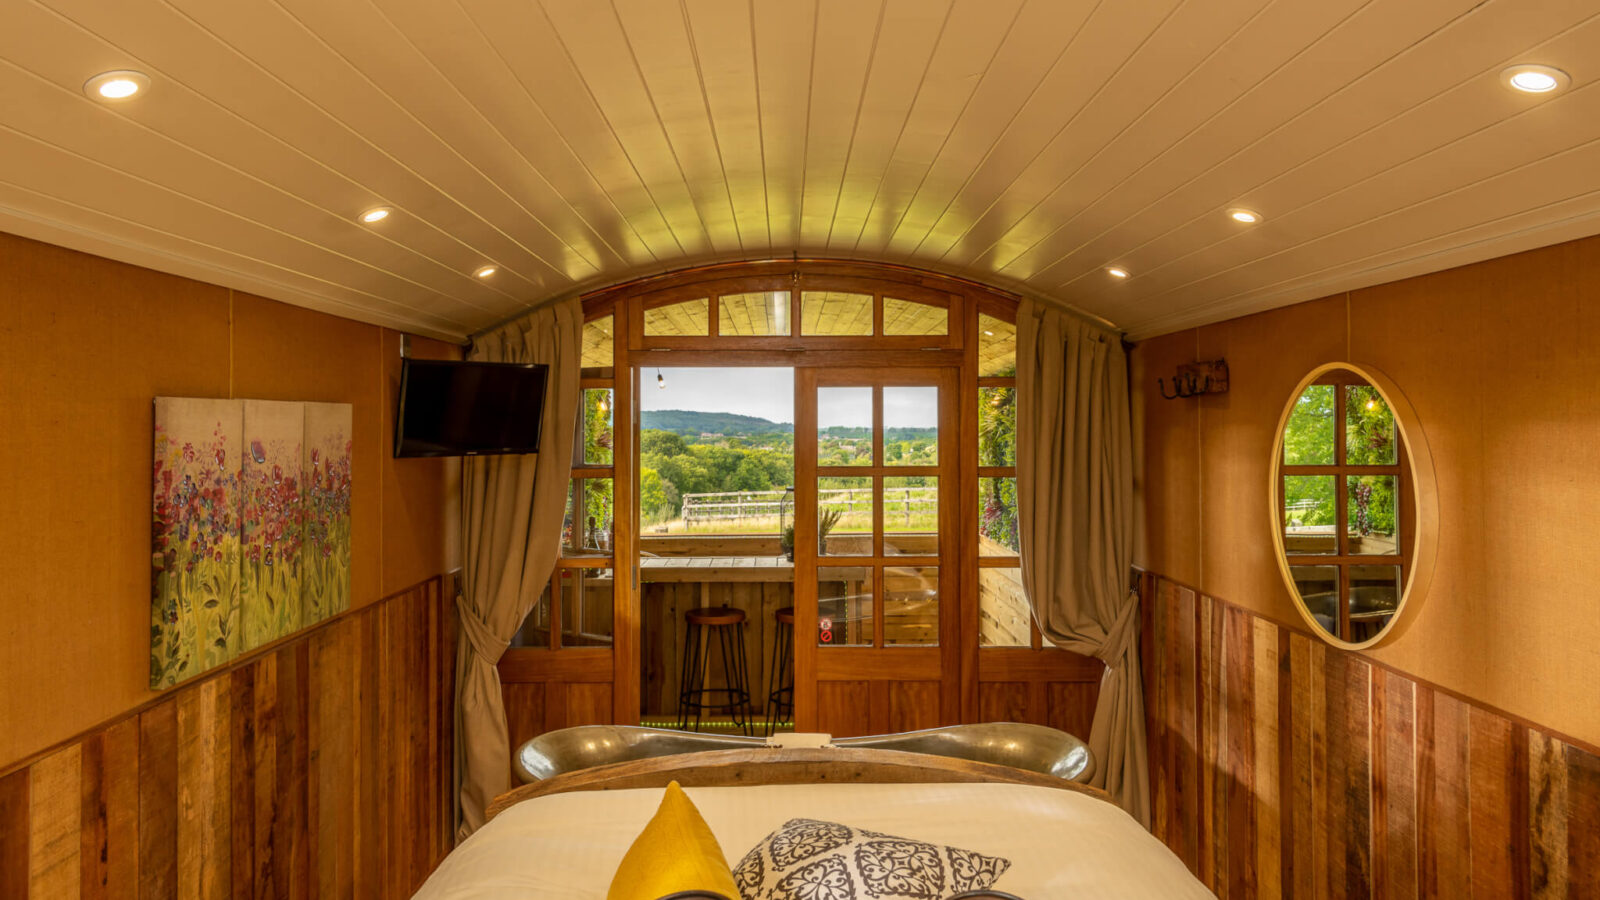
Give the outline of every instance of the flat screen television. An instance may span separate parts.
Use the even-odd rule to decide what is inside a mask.
[[[403,362],[397,408],[394,453],[395,457],[428,457],[538,453],[549,369],[545,364],[520,364],[407,359]]]

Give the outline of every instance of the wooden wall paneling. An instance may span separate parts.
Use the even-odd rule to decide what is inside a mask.
[[[1569,885],[1569,837],[1567,812],[1570,800],[1565,748],[1561,741],[1535,731],[1529,731],[1529,795],[1531,840],[1530,845],[1530,895],[1534,900],[1567,897]]]
[[[1472,783],[1470,817],[1473,827],[1471,838],[1472,876],[1475,893],[1484,896],[1514,897],[1519,895],[1515,844],[1520,843],[1513,825],[1519,800],[1525,802],[1526,790],[1513,782],[1516,774],[1515,727],[1511,722],[1493,713],[1474,707],[1469,710],[1469,741],[1470,779]]]
[[[383,897],[384,868],[381,796],[387,786],[381,775],[383,748],[381,729],[380,648],[379,618],[375,613],[358,617],[354,623],[354,651],[356,655],[355,752],[354,843],[356,849],[354,872],[357,898]]]
[[[350,620],[339,620],[310,638],[311,679],[309,687],[308,740],[317,751],[308,773],[307,805],[312,839],[311,866],[317,897],[350,897],[355,886],[354,869],[355,802],[346,788],[355,782],[355,724],[350,714],[356,694],[353,640],[357,631]]]
[[[29,812],[30,772],[24,767],[0,778],[0,898],[27,898],[29,886]]]
[[[215,899],[231,895],[231,844],[228,839],[231,803],[230,761],[231,703],[226,678],[211,678],[176,696],[178,756],[177,884],[180,896]]]
[[[80,897],[89,900],[119,896],[131,885],[138,884],[139,770],[140,732],[138,716],[132,716],[90,735],[83,741],[80,828]],[[211,678],[205,683],[218,685],[213,690],[223,694],[222,704],[226,704],[226,678]],[[225,767],[219,773],[224,791],[229,789]],[[227,832],[225,821],[215,836],[225,841]],[[225,730],[220,739],[226,747],[227,735]],[[0,896],[9,896],[1,887]],[[226,850],[220,858],[227,859]]]
[[[75,898],[80,894],[80,851],[81,795],[80,782],[82,746],[74,743],[46,757],[30,767],[28,887],[30,897]]]
[[[1199,803],[1200,791],[1199,676],[1195,651],[1198,606],[1196,593],[1173,585],[1170,592],[1163,595],[1167,603],[1164,631],[1169,646],[1162,651],[1168,663],[1163,669],[1171,687],[1164,693],[1168,739],[1165,770],[1171,773],[1169,797],[1169,817],[1176,822],[1177,853],[1193,870],[1198,864],[1201,807]]]
[[[1552,739],[1563,751],[1559,756],[1559,768],[1564,770],[1565,838],[1566,888],[1570,897],[1600,897],[1600,757]]]
[[[1254,865],[1256,895],[1263,897],[1281,897],[1283,880],[1281,795],[1280,743],[1289,737],[1281,732],[1279,685],[1283,658],[1278,625],[1266,620],[1250,616],[1251,646],[1253,651],[1251,696],[1252,774],[1254,845],[1256,851]]]
[[[278,658],[276,654],[270,654],[258,660],[253,666],[251,709],[253,739],[247,765],[253,794],[250,805],[248,857],[250,864],[245,873],[252,891],[259,896],[275,897],[282,894],[287,885],[280,886],[280,855],[289,849],[275,845],[273,824],[278,815],[280,771],[278,761],[279,728]]]
[[[139,897],[143,900],[164,900],[177,895],[177,709],[174,703],[168,702],[149,707],[139,715],[140,738],[139,761]]]
[[[1375,878],[1378,894],[1390,900],[1419,896],[1418,870],[1417,801],[1418,793],[1417,684],[1394,673],[1374,670],[1374,678],[1382,683],[1383,720],[1382,739],[1383,782],[1375,788],[1383,798],[1381,852],[1375,853]]]
[[[307,705],[309,642],[299,640],[277,652],[277,683],[276,797],[278,808],[272,822],[272,836],[277,896],[298,900],[307,896],[310,872],[307,833],[307,794],[309,761]]]
[[[0,774],[0,896],[41,900],[62,897],[405,897],[420,884],[452,843],[448,761],[452,758],[449,690],[453,677],[453,630],[436,581],[338,618],[209,676],[181,686],[122,719],[111,721]],[[608,684],[579,704],[594,719],[612,703]],[[380,803],[386,793],[401,799]]]
[[[1291,634],[1289,638],[1290,687],[1288,696],[1282,699],[1290,708],[1290,731],[1285,739],[1289,745],[1289,788],[1285,799],[1288,807],[1287,830],[1292,837],[1285,882],[1290,895],[1304,897],[1325,896],[1325,891],[1319,895],[1320,875],[1327,870],[1328,822],[1326,806],[1326,781],[1323,763],[1327,756],[1327,728],[1323,672],[1325,645],[1302,634]]]
[[[1419,735],[1417,827],[1419,844],[1418,865],[1418,890],[1422,896],[1481,897],[1472,887],[1470,862],[1471,824],[1467,801],[1474,787],[1469,780],[1468,731],[1468,706],[1452,696],[1419,685],[1417,718]]]
[[[1219,775],[1225,772],[1226,758],[1218,755],[1218,738],[1225,733],[1224,718],[1219,712],[1218,698],[1224,696],[1219,682],[1222,675],[1220,605],[1210,597],[1200,596],[1199,605],[1200,740],[1200,841],[1199,878],[1214,889],[1226,882],[1226,859],[1218,866],[1218,847],[1225,847],[1225,819],[1218,818],[1225,809],[1226,784],[1219,785]]]
[[[1254,660],[1252,620],[1244,611],[1218,606],[1222,641],[1219,654],[1222,666],[1219,684],[1224,694],[1219,704],[1219,758],[1225,767],[1221,781],[1227,799],[1219,808],[1218,874],[1226,873],[1226,890],[1218,894],[1236,898],[1255,897],[1257,885],[1255,877],[1256,807],[1253,795],[1255,758],[1254,732],[1262,725],[1254,720]]]

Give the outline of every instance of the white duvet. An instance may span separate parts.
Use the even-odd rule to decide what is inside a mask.
[[[695,788],[686,790],[716,835],[731,866],[737,864],[747,850],[791,817],[826,820],[1008,858],[1013,864],[993,887],[1030,900],[1213,897],[1170,851],[1114,804],[1075,792],[1034,786],[991,784],[838,784]],[[661,789],[562,793],[525,801],[505,811],[450,854],[416,896],[422,900],[561,898],[604,898],[615,869],[630,844],[656,810]]]

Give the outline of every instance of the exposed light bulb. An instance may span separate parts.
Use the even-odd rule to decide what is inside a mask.
[[[666,385],[663,374],[658,370],[658,374],[657,378],[658,382],[658,388],[664,390],[666,387]]]
[[[1375,398],[1370,398],[1366,403],[1365,408],[1369,411],[1373,411],[1377,409],[1377,402]]]

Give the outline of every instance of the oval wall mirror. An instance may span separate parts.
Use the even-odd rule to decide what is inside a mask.
[[[1277,557],[1287,586],[1303,619],[1318,635],[1339,646],[1362,649],[1399,635],[1413,616],[1432,570],[1437,520],[1431,461],[1414,413],[1396,388],[1378,372],[1354,364],[1334,363],[1318,367],[1302,380],[1290,397],[1277,428],[1271,493]]]

